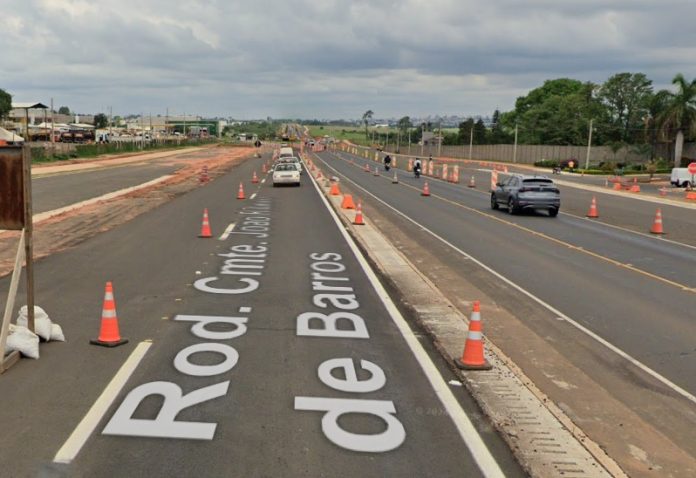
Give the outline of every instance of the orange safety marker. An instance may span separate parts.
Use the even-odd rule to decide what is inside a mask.
[[[379,176],[379,173],[378,168],[376,165],[374,171],[373,175],[375,176]]]
[[[241,199],[241,200],[245,199],[245,195],[243,187],[243,185],[240,181],[240,183],[238,191],[237,199]]]
[[[633,184],[630,188],[630,192],[640,193],[640,187],[637,183],[637,178],[634,178]]]
[[[259,182],[259,180],[256,174],[256,170],[255,172],[254,170],[252,178],[252,183],[254,183],[255,184]]]
[[[207,182],[209,179],[208,173],[208,169],[207,165],[204,165],[200,175],[199,180],[202,183]]]
[[[203,214],[202,224],[201,231],[198,237],[203,238],[208,238],[212,237],[207,208],[205,208]]]
[[[484,356],[484,350],[482,328],[480,313],[480,303],[478,300],[473,302],[473,309],[469,324],[468,332],[461,358],[456,360],[456,364],[460,369],[469,370],[490,370],[492,367],[486,360]]]
[[[650,230],[651,233],[656,234],[664,234],[662,218],[661,210],[659,207],[656,212],[656,215],[652,226]]]
[[[365,225],[362,214],[362,210],[361,201],[358,201],[356,212],[356,213],[353,224],[356,225]]]
[[[123,338],[120,336],[113,292],[113,287],[111,282],[106,282],[103,306],[99,338],[90,340],[90,344],[108,347],[113,347],[127,343],[128,339]]]
[[[331,188],[329,194],[335,196],[340,195],[340,191],[337,183],[335,182],[333,182],[331,186]]]
[[[367,172],[371,171],[369,169],[369,167],[367,163],[366,162],[364,166],[364,171]]]
[[[348,194],[344,194],[341,206],[342,209],[355,209],[355,205],[353,201],[352,195]]]
[[[598,218],[599,216],[597,206],[596,199],[593,195],[590,207],[586,216],[586,217],[591,218]]]
[[[430,196],[429,186],[427,181],[425,181],[421,195],[422,196]]]

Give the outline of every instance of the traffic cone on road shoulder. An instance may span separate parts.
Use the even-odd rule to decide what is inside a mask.
[[[257,183],[259,182],[257,175],[255,170],[253,173],[252,179],[252,183],[256,184]]]
[[[430,196],[429,186],[427,181],[425,181],[421,195],[422,196]]]
[[[655,218],[652,226],[650,230],[651,233],[656,234],[664,234],[662,218],[661,210],[659,207],[656,212]]]
[[[593,195],[590,207],[586,216],[586,217],[591,218],[597,218],[599,217],[598,212],[596,200],[596,199]]]
[[[111,282],[106,282],[102,314],[101,320],[100,333],[97,339],[90,340],[90,344],[108,347],[113,347],[127,343],[128,339],[122,338],[119,331],[118,322],[115,306],[115,302],[113,294],[113,287]]]
[[[243,187],[243,185],[240,181],[238,192],[237,199],[241,200],[245,199],[245,195]]]
[[[468,187],[470,188],[474,188],[476,187],[475,182],[475,177],[472,175],[469,182]]]
[[[361,203],[362,202],[358,201],[356,212],[356,213],[353,224],[356,225],[365,225],[365,223],[362,214],[362,210]]]
[[[379,176],[379,173],[378,168],[376,165],[374,171],[373,175],[375,176]]]
[[[342,209],[355,209],[355,205],[351,194],[344,194],[341,206]]]
[[[203,214],[202,224],[201,231],[199,235],[200,238],[208,238],[212,237],[207,208],[205,208]]]
[[[335,182],[333,182],[331,186],[331,188],[329,194],[335,196],[340,195],[340,191],[337,183]]]
[[[470,319],[469,326],[463,352],[461,358],[456,360],[456,364],[460,369],[469,370],[490,370],[492,367],[486,360],[484,356],[484,350],[482,328],[480,314],[480,301],[474,301],[472,314]]]
[[[366,162],[364,166],[364,171],[367,172],[369,172],[370,171],[369,166]]]

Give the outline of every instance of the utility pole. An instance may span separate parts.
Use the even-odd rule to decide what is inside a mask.
[[[472,126],[470,129],[470,134],[469,153],[469,158],[471,161],[472,157],[473,139],[473,131],[474,133],[473,123]]]
[[[421,145],[421,156],[425,155],[424,154],[424,139],[425,125],[423,122],[422,126]]]
[[[586,156],[585,166],[585,170],[588,170],[589,168],[590,154],[592,138],[593,123],[593,119],[591,119],[589,125],[588,142]]]
[[[113,119],[112,110],[112,106],[110,106],[109,109],[110,110],[109,117],[109,141],[111,141],[112,135],[112,125]]]
[[[410,156],[411,152],[411,128],[409,128],[408,131],[408,153]]]
[[[513,157],[513,163],[516,163],[517,151],[518,131],[518,126],[516,123],[515,128],[514,140]]]
[[[54,111],[53,98],[51,98],[51,137],[52,155],[55,156],[55,144],[54,125]]]
[[[441,155],[442,137],[441,122],[439,122],[439,126],[438,143],[438,152],[437,156],[440,157]]]
[[[144,113],[141,112],[140,122],[141,130],[141,149],[144,149]]]

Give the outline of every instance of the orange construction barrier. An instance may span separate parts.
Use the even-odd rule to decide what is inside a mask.
[[[590,207],[586,216],[586,217],[591,218],[598,218],[599,216],[597,206],[596,199],[593,195]]]
[[[622,186],[620,182],[615,182],[613,188],[613,189],[618,191],[622,190]]]
[[[484,356],[484,350],[482,328],[480,314],[480,301],[474,301],[472,314],[470,318],[469,326],[463,352],[461,358],[457,359],[456,363],[459,368],[467,370],[490,370],[492,367],[486,360]]]
[[[329,194],[335,196],[340,195],[340,191],[337,183],[335,182],[333,182],[331,186],[331,188]]]
[[[128,339],[123,338],[120,336],[113,292],[112,282],[106,282],[101,321],[100,333],[97,339],[90,340],[91,344],[109,347],[113,347],[127,343]]]
[[[661,210],[659,207],[656,212],[656,215],[652,226],[650,230],[651,233],[656,234],[664,234],[662,218]]]
[[[243,190],[243,185],[240,181],[240,183],[238,191],[237,199],[245,199],[244,188]]]
[[[427,181],[425,181],[424,186],[422,191],[421,196],[430,196],[429,186]]]
[[[203,213],[202,226],[201,231],[199,235],[199,237],[204,238],[208,238],[212,237],[207,208],[205,208]]]
[[[685,199],[688,200],[696,200],[696,192],[694,191],[687,191],[686,194]]]
[[[356,212],[356,213],[353,224],[356,225],[365,225],[365,223],[362,214],[362,210],[361,201],[358,201]]]
[[[355,205],[353,201],[352,195],[348,194],[344,194],[341,206],[342,209],[355,209]]]

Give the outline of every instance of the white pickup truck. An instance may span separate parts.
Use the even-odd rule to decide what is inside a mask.
[[[686,187],[690,185],[692,187],[696,186],[696,181],[694,181],[694,176],[689,172],[687,168],[673,168],[671,174],[670,180],[671,184],[677,187]]]

